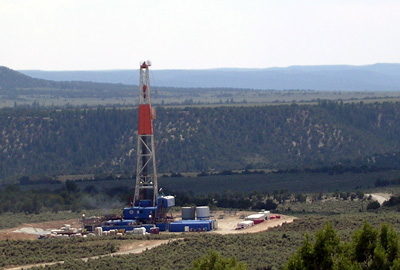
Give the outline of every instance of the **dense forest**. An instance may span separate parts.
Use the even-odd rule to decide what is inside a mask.
[[[371,166],[394,168],[399,166],[400,139],[398,135],[400,131],[400,103],[343,103],[323,101],[315,105],[287,105],[248,107],[182,108],[171,108],[159,107],[154,125],[156,145],[157,165],[160,172],[206,171],[232,169],[255,168],[272,169],[303,168],[339,165],[346,166]],[[136,145],[137,113],[136,108],[122,109],[98,107],[97,109],[70,109],[56,110],[34,109],[0,109],[0,178],[27,175],[44,175],[96,173],[132,174],[135,162]]]

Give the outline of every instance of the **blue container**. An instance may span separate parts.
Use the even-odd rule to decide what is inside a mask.
[[[142,207],[148,207],[152,206],[152,200],[142,200],[140,201],[139,202],[139,206]]]
[[[165,231],[169,230],[169,223],[156,223],[156,226],[159,227],[160,231]]]
[[[154,217],[157,207],[141,207],[135,206],[133,207],[128,207],[123,209],[123,213],[124,219],[149,219],[151,215],[153,217]]]
[[[180,220],[182,221],[178,221],[170,223],[169,230],[171,232],[183,232],[187,231],[192,232],[209,231],[212,230],[212,221],[210,220]]]

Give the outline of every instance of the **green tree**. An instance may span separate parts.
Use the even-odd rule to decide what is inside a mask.
[[[373,257],[369,266],[368,269],[375,270],[388,270],[390,269],[390,265],[388,261],[387,262],[387,257],[386,255],[385,250],[379,243],[375,248],[374,250]]]
[[[333,268],[333,259],[334,255],[340,251],[340,240],[335,231],[331,223],[328,223],[323,230],[316,232],[316,241],[314,245],[314,262],[317,266],[316,269],[323,269],[325,270]]]
[[[243,263],[238,261],[234,256],[230,258],[225,258],[223,257],[215,251],[211,249],[210,249],[207,254],[202,257],[199,258],[194,261],[193,264],[192,270],[246,270],[247,268],[246,264]]]
[[[367,210],[374,210],[380,208],[380,203],[376,201],[372,201],[374,202],[370,202],[367,206]]]
[[[305,234],[305,239],[302,244],[297,253],[289,259],[288,263],[285,269],[296,270],[310,270],[314,269],[313,266],[314,256],[313,249],[313,245],[308,234]]]
[[[315,244],[310,241],[308,234],[297,252],[288,261],[284,268],[287,270],[306,270],[323,269],[346,270],[400,270],[400,258],[399,237],[392,227],[386,224],[382,224],[380,231],[374,228],[366,221],[360,230],[355,231],[350,242],[341,242],[331,224],[326,224],[323,230],[317,232],[315,236]]]
[[[368,264],[371,259],[372,259],[377,242],[377,238],[378,234],[377,230],[372,227],[368,222],[364,222],[362,229],[355,232],[352,239],[354,244],[354,258],[357,262]]]
[[[324,228],[324,229],[317,232],[315,237],[316,239],[314,245],[311,241],[309,236],[307,235],[302,245],[299,249],[296,255],[291,258],[287,264],[284,269],[290,270],[305,269],[303,270],[320,269],[326,270],[330,269],[334,269],[334,257],[341,252],[341,245],[340,240],[335,231],[331,223],[327,223]]]

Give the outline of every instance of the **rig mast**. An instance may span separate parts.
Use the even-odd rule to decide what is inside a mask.
[[[145,61],[140,63],[139,99],[138,137],[137,146],[137,159],[136,182],[134,197],[134,204],[138,205],[140,201],[146,200],[152,202],[152,206],[157,206],[158,190],[155,155],[154,138],[152,120],[155,119],[155,110],[151,108],[151,99],[150,88],[149,71],[150,61]]]

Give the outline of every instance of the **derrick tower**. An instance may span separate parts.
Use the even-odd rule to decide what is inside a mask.
[[[155,155],[154,138],[152,121],[155,117],[155,111],[151,106],[150,82],[149,75],[149,66],[151,66],[151,61],[145,61],[140,63],[139,99],[138,137],[137,144],[137,158],[136,181],[134,197],[134,204],[138,206],[140,201],[151,201],[152,206],[157,206],[158,190]]]

